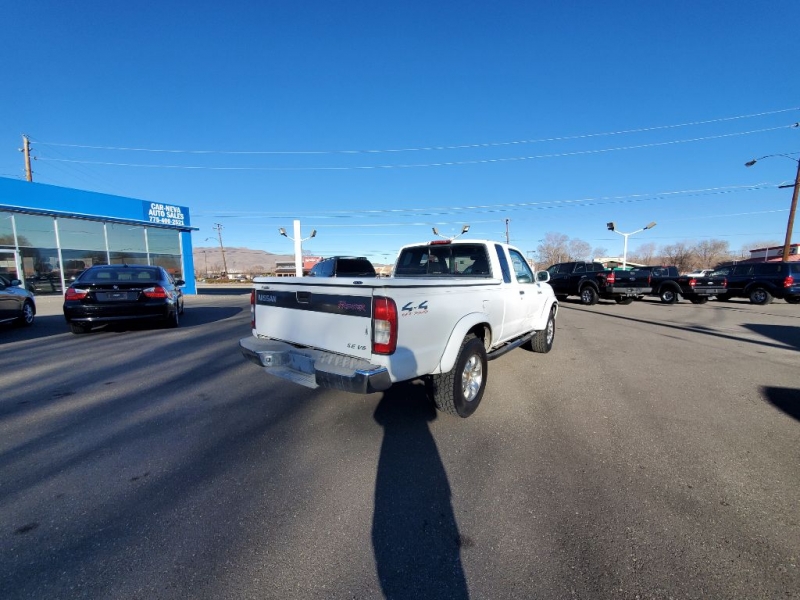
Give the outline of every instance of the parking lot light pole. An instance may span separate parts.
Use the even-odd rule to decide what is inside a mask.
[[[280,235],[294,241],[295,262],[296,276],[303,277],[302,242],[315,237],[317,232],[313,230],[308,238],[301,238],[300,229],[300,220],[293,220],[294,230],[294,237],[289,237],[284,228],[279,228]]]
[[[793,231],[795,214],[798,201],[798,194],[800,190],[800,160],[785,154],[772,154],[748,161],[744,166],[750,167],[760,160],[775,156],[781,156],[787,158],[796,162],[798,166],[795,180],[793,186],[787,185],[778,187],[793,187],[793,194],[789,214],[782,256],[782,261],[787,262],[790,254],[791,240]],[[767,249],[767,255],[770,253]]]
[[[625,269],[627,265],[627,259],[628,237],[635,234],[654,227],[656,226],[656,222],[651,222],[644,227],[635,231],[628,233],[624,233],[616,230],[615,222],[608,222],[607,225],[608,230],[612,231],[621,235],[624,237],[624,242],[623,263],[622,268]]]

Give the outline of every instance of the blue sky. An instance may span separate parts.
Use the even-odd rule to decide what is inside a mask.
[[[783,244],[792,190],[776,186],[794,182],[800,147],[800,82],[795,74],[800,51],[793,28],[800,18],[800,2],[689,1],[437,2],[326,1],[266,2],[16,2],[0,0],[4,87],[0,100],[0,176],[22,178],[21,134],[33,141],[34,181],[189,206],[197,245],[210,245],[220,222],[224,244],[291,254],[293,243],[277,233],[300,219],[303,237],[318,232],[303,248],[314,255],[364,254],[379,262],[390,261],[401,244],[432,239],[431,226],[453,236],[470,223],[470,237],[504,240],[508,229],[511,242],[528,253],[551,231],[621,255],[624,238],[606,230],[608,220],[627,233],[656,220],[657,227],[630,237],[629,252],[646,241],[661,245],[715,238],[727,240],[733,250],[770,240]],[[772,154],[778,155],[745,169],[746,160]]]

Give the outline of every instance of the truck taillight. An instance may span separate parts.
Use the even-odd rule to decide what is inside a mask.
[[[788,288],[793,286],[794,284],[794,280],[793,276],[790,275],[785,278],[783,284],[784,288]]]
[[[65,301],[72,301],[81,300],[87,297],[88,291],[89,290],[85,290],[72,287],[69,287],[65,294]]]
[[[608,285],[614,285],[616,277],[614,272],[612,271],[610,272],[609,272],[606,278],[606,281]]]
[[[397,342],[398,318],[396,304],[391,298],[377,296],[373,298],[373,304],[372,351],[376,354],[389,355],[395,353]]]
[[[254,288],[250,295],[250,303],[251,325],[251,329],[256,329],[256,293]]]
[[[688,285],[693,288],[696,286],[697,282],[698,281],[694,278],[690,278],[688,282]]]

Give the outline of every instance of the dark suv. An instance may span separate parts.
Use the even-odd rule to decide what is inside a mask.
[[[783,299],[789,303],[795,304],[800,303],[800,262],[763,262],[759,263],[743,263],[735,265],[718,267],[713,276],[724,276],[727,281],[727,294],[717,296],[718,300],[728,300],[733,297],[748,297],[751,303],[761,305],[769,304],[775,298]]]
[[[377,274],[371,262],[366,257],[335,256],[319,261],[310,271],[309,276],[316,277],[377,277]]]

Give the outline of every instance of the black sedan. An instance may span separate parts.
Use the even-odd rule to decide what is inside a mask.
[[[33,324],[36,312],[36,307],[33,294],[21,287],[21,281],[16,279],[10,279],[5,275],[0,275],[0,323],[12,322],[17,325],[29,326]]]
[[[82,272],[66,291],[63,309],[65,318],[73,334],[85,333],[95,326],[123,321],[142,320],[158,321],[168,327],[178,327],[179,317],[184,312],[184,300],[181,287],[185,282],[181,279],[176,280],[163,268],[156,266],[123,264],[119,265],[95,265]]]

